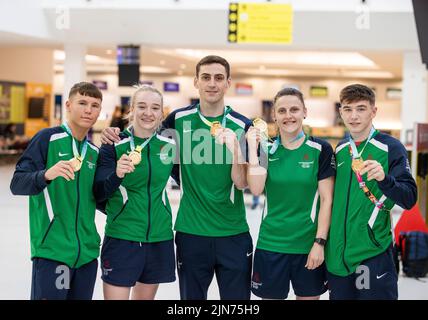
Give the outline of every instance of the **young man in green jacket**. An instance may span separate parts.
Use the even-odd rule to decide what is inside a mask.
[[[377,111],[374,91],[363,85],[356,84],[345,87],[340,94],[340,114],[351,135],[336,146],[336,177],[331,226],[326,248],[326,261],[328,272],[328,285],[330,292],[330,299],[398,299],[397,278],[392,255],[392,239],[390,210],[396,204],[408,210],[415,205],[417,196],[416,185],[411,175],[406,151],[403,145],[396,139],[375,129],[372,123]]]
[[[251,295],[251,277],[253,246],[247,222],[242,189],[246,188],[245,139],[245,133],[251,125],[251,121],[225,104],[224,97],[231,84],[230,64],[223,57],[209,55],[201,59],[196,66],[194,85],[199,93],[200,102],[186,107],[177,109],[170,113],[163,123],[165,136],[175,136],[180,165],[173,170],[173,177],[181,183],[181,198],[174,229],[176,233],[175,242],[181,300],[206,300],[209,287],[215,273],[221,300],[249,300]],[[106,143],[121,142],[116,128],[107,128],[103,134],[102,141]]]
[[[30,195],[30,220],[31,256],[33,263],[31,299],[86,300],[92,299],[97,270],[100,240],[94,220],[96,204],[92,189],[99,149],[86,139],[88,131],[96,121],[101,111],[102,93],[91,83],[82,82],[74,85],[71,89],[66,104],[67,122],[60,126],[41,130],[35,135],[17,164],[10,186],[13,195]]]

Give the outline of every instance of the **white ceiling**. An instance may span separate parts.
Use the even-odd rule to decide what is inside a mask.
[[[232,76],[291,77],[312,77],[397,79],[401,79],[402,56],[401,52],[364,52],[314,51],[294,51],[242,50],[212,49],[155,48],[141,46],[140,53],[141,72],[148,74],[181,75],[194,76],[196,62],[205,55],[214,54],[225,57],[232,66]],[[116,56],[116,47],[88,47],[87,70],[93,73],[113,73],[117,71]],[[62,72],[64,55],[63,51],[56,51],[61,53],[56,60],[56,71]]]
[[[118,44],[132,44],[141,45],[141,62],[144,72],[154,68],[164,68],[163,73],[175,73],[193,74],[195,65],[201,52],[222,55],[230,60],[235,75],[246,74],[273,76],[306,76],[353,77],[358,74],[362,77],[401,78],[402,52],[419,50],[416,29],[410,0],[388,0],[366,1],[369,6],[369,28],[361,30],[356,27],[356,20],[360,14],[361,0],[324,1],[290,0],[294,7],[293,43],[289,45],[247,45],[231,44],[227,42],[228,12],[228,1],[180,0],[139,1],[125,0],[121,1],[105,0],[80,1],[16,0],[12,2],[0,1],[0,46],[26,46],[49,47],[61,50],[65,43],[78,43],[88,46],[88,54],[98,55],[106,60],[88,63],[88,71],[105,72],[115,67],[115,49]],[[342,58],[341,53],[360,55],[372,62],[365,66],[359,66],[337,63]],[[62,28],[64,11],[67,15],[68,27]],[[194,51],[191,56],[183,55],[178,49]],[[305,55],[309,56],[310,61],[296,63]],[[106,50],[111,50],[112,54],[107,54]]]

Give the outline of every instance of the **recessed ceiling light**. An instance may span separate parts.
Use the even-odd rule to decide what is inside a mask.
[[[258,68],[240,68],[236,71],[243,74],[262,76],[294,76],[309,77],[313,76],[336,77],[359,78],[381,78],[390,79],[395,77],[391,72],[386,71],[372,70],[337,70],[309,69],[300,69],[296,70],[290,69],[282,69],[278,68],[262,70]]]
[[[85,58],[86,61],[89,62],[96,62],[101,60],[99,56],[93,55],[86,55]]]
[[[65,52],[61,50],[54,50],[54,60],[58,61],[59,60],[65,60]]]
[[[232,64],[268,65],[288,65],[299,66],[303,65],[308,66],[318,65],[326,67],[362,67],[375,69],[379,68],[374,62],[365,56],[357,52],[353,52],[299,51],[268,51],[244,50],[217,50],[216,52],[227,59]],[[199,59],[212,53],[206,50],[198,50],[177,48],[179,49],[171,50],[160,49],[156,51],[162,54],[177,56],[189,59]]]

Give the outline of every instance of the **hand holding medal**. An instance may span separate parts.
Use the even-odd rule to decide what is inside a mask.
[[[200,106],[198,106],[198,112],[199,116],[203,123],[210,127],[210,132],[211,136],[215,138],[216,143],[221,144],[225,144],[229,151],[233,153],[237,150],[234,148],[239,146],[236,135],[232,130],[226,127],[226,118],[228,113],[231,109],[225,106],[222,121],[209,121],[200,111]]]
[[[84,139],[82,143],[83,143],[82,149],[80,153],[77,145],[76,140],[73,136],[70,128],[67,123],[64,123],[63,126],[67,133],[71,136],[72,142],[72,148],[74,157],[69,160],[68,161],[68,162],[71,166],[74,172],[78,172],[81,169],[83,161],[85,158],[87,151],[88,146],[88,142],[86,138]]]
[[[136,146],[135,147],[133,127],[131,127],[127,129],[130,134],[130,146],[131,150],[127,156],[132,165],[132,171],[129,171],[131,172],[134,171],[135,167],[136,166],[141,163],[142,157],[142,152],[144,148],[148,145],[151,140],[156,134],[156,132],[155,132],[141,144]],[[125,173],[129,173],[129,172],[125,172]]]
[[[367,181],[373,180],[374,179],[380,182],[384,180],[385,178],[385,173],[383,168],[381,164],[378,162],[374,160],[367,160],[363,162],[363,168],[358,172],[362,175],[366,173],[367,173]]]
[[[248,142],[248,147],[251,149],[257,150],[258,146],[262,139],[262,135],[259,128],[255,127],[256,126],[251,126],[248,130],[246,134],[246,138]]]
[[[234,153],[235,149],[239,145],[237,137],[234,131],[228,128],[224,128],[220,127],[221,128],[217,128],[216,134],[215,139],[216,137],[216,143],[221,144],[225,144],[229,151],[233,153]]]
[[[255,118],[253,121],[253,127],[257,129],[258,133],[257,134],[257,144],[261,143],[263,149],[267,152],[267,142],[269,139],[268,130],[268,126],[266,122],[260,118]]]
[[[82,158],[80,156],[76,156],[68,160],[72,167],[75,173],[81,169],[82,163]]]
[[[58,177],[62,177],[68,181],[73,180],[74,180],[75,176],[74,173],[75,171],[72,165],[70,160],[66,161],[60,161],[58,162],[53,166],[47,170],[46,171],[44,176],[46,181],[51,181],[57,178]]]
[[[139,146],[137,146],[134,150],[129,153],[129,157],[131,161],[134,166],[138,165],[141,161],[142,158],[141,153],[142,149],[141,145]]]
[[[120,178],[124,178],[125,175],[134,171],[135,169],[135,167],[132,161],[131,157],[126,154],[123,154],[117,162],[116,171],[116,175]]]
[[[257,118],[253,120],[253,126],[256,128],[258,128],[261,134],[264,139],[268,139],[268,126],[266,122],[260,118]]]

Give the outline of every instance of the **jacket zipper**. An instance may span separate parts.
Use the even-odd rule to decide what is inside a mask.
[[[350,270],[347,264],[346,265],[345,256],[346,244],[347,240],[346,237],[347,225],[347,221],[349,206],[349,197],[352,180],[352,170],[351,168],[347,195],[346,209],[345,213],[344,230],[344,247],[342,257],[343,263],[349,274]]]
[[[147,242],[149,240],[149,236],[151,224],[151,194],[150,190],[151,180],[151,170],[150,151],[150,144],[147,145],[147,150],[148,168],[148,172],[149,170],[148,177],[148,183],[147,187],[148,199],[148,226],[146,236],[146,238]]]

